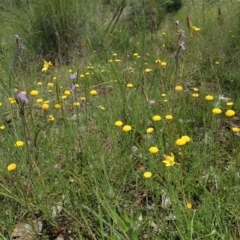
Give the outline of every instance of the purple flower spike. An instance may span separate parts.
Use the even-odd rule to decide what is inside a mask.
[[[24,103],[29,103],[29,100],[27,98],[25,93],[21,91],[17,94],[17,98]]]
[[[76,87],[76,86],[73,82],[70,86],[70,89],[73,91]]]
[[[180,42],[179,45],[180,46],[182,50],[186,50],[185,43],[184,42]]]
[[[70,79],[75,80],[77,78],[77,74],[75,73],[71,73],[70,75]]]

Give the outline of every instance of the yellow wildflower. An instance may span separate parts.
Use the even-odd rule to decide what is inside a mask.
[[[166,167],[173,166],[177,163],[174,161],[174,155],[175,154],[171,153],[171,156],[165,156],[165,160],[161,161],[164,163],[166,164],[164,165],[168,166]]]

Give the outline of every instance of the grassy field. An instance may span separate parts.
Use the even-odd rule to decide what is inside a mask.
[[[210,239],[233,240],[240,239],[240,144],[240,89],[239,78],[240,30],[240,3],[236,1],[213,1],[201,0],[183,1],[183,6],[178,12],[166,14],[160,24],[156,21],[153,30],[149,26],[149,14],[135,21],[129,20],[135,1],[130,1],[122,9],[105,3],[112,1],[75,1],[74,7],[67,1],[52,1],[51,9],[46,0],[41,0],[38,5],[25,5],[23,1],[9,1],[1,8],[2,30],[0,34],[0,172],[0,239],[40,240],[97,240],[101,239],[118,240],[158,239],[185,240]],[[115,12],[120,16],[115,26],[111,22]],[[145,1],[150,3],[155,8],[154,1]]]

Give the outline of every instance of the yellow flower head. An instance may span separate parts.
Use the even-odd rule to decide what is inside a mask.
[[[160,65],[164,67],[168,64],[165,62],[161,62]]]
[[[30,93],[31,96],[37,96],[38,95],[38,91],[36,90],[32,90]]]
[[[168,166],[166,167],[173,166],[177,163],[174,161],[174,155],[175,154],[171,153],[171,156],[167,156],[166,155],[165,160],[161,161],[164,163],[166,164],[164,165]]]
[[[127,86],[128,88],[132,88],[133,86],[133,84],[132,83],[128,83]]]
[[[122,130],[125,132],[128,132],[132,130],[132,127],[130,125],[127,125],[123,126]]]
[[[160,121],[161,119],[162,118],[158,115],[156,115],[152,117],[152,120],[155,121]]]
[[[42,70],[42,72],[46,72],[49,68],[50,67],[52,67],[53,66],[50,60],[49,62],[48,62],[44,60],[44,64]]]
[[[182,91],[183,89],[183,87],[181,86],[176,86],[175,89],[177,91]]]
[[[212,108],[212,113],[217,114],[221,114],[222,112],[223,111],[219,108],[214,108],[213,110]]]
[[[115,126],[120,127],[123,125],[123,122],[119,120],[115,122]]]
[[[64,94],[68,96],[72,94],[71,93],[69,90],[65,90],[64,93]]]
[[[178,146],[182,146],[186,144],[186,141],[183,139],[181,138],[176,140],[176,145]]]
[[[186,141],[186,143],[190,142],[191,138],[189,136],[185,135],[180,138]]]
[[[22,141],[16,141],[15,146],[18,147],[22,147],[24,144],[24,142]]]
[[[151,72],[153,70],[149,68],[146,68],[145,71],[147,73]]]
[[[55,109],[60,109],[61,108],[61,104],[58,103],[54,105]]]
[[[11,163],[13,164],[8,165],[7,169],[10,173],[10,171],[14,171],[16,168],[17,167],[15,163]]]
[[[167,120],[172,120],[173,118],[173,116],[171,115],[166,115],[165,118]]]
[[[55,119],[53,115],[49,115],[48,118],[49,121],[54,121]]]
[[[235,111],[230,109],[226,111],[225,114],[227,117],[231,117],[235,115]]]
[[[149,171],[145,172],[144,171],[143,177],[144,175],[144,178],[148,179],[152,177],[152,173]]]
[[[239,132],[240,132],[240,128],[238,127],[232,127],[231,130],[236,133]]]
[[[189,209],[192,209],[192,204],[191,203],[187,203],[186,207]]]
[[[154,128],[150,127],[147,129],[147,133],[152,133],[154,130]]]
[[[98,94],[96,90],[91,90],[90,93],[90,95],[94,96]]]
[[[205,100],[210,101],[211,101],[215,98],[211,95],[207,95],[206,97],[205,95]]]
[[[49,108],[49,104],[45,103],[44,102],[41,106],[42,110],[48,110]]]
[[[149,152],[155,154],[159,152],[159,149],[156,147],[150,147],[149,150]]]

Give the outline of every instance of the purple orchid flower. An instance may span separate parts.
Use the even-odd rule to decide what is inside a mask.
[[[180,46],[182,50],[186,50],[185,43],[184,42],[180,42],[179,45]]]
[[[76,86],[73,82],[70,86],[70,88],[72,91],[75,90]]]
[[[69,77],[71,78],[69,79],[75,80],[77,78],[77,74],[75,73],[71,73]]]
[[[18,98],[21,102],[25,103],[29,103],[29,100],[27,98],[25,93],[21,91],[17,94],[17,100]]]

